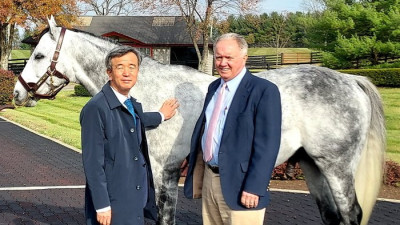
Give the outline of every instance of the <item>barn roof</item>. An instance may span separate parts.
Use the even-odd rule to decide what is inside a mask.
[[[80,25],[75,28],[101,36],[118,37],[126,40],[130,38],[133,42],[145,45],[164,45],[168,46],[179,45],[192,46],[192,41],[187,31],[185,22],[183,17],[165,16],[166,17],[156,16],[99,16],[87,17],[80,17]]]

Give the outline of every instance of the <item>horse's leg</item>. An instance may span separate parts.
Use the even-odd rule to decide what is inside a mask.
[[[327,177],[328,187],[326,188],[330,188],[333,197],[340,212],[342,223],[345,224],[359,225],[361,223],[362,215],[362,210],[356,196],[355,185],[354,180],[354,176],[348,168],[343,168],[339,166],[335,165],[330,168],[325,168],[324,176]]]
[[[296,154],[296,156],[299,161],[302,170],[305,175],[307,185],[309,190],[312,195],[316,200],[318,207],[320,211],[321,217],[324,224],[340,224],[340,214],[338,210],[335,202],[332,195],[331,189],[330,189],[326,179],[314,162],[307,154],[304,149],[300,149]]]
[[[175,224],[176,207],[178,195],[178,183],[180,175],[179,168],[179,164],[178,167],[175,165],[165,165],[165,166],[162,172],[162,176],[160,186],[158,187],[158,191],[157,195],[158,195],[157,201],[158,211],[158,220],[157,225],[171,225]]]
[[[335,224],[356,225],[360,224],[362,217],[362,210],[357,200],[354,182],[354,175],[351,169],[347,167],[345,161],[351,158],[347,155],[340,158],[331,158],[326,162],[327,158],[321,159],[313,159],[305,153],[303,156],[300,160],[300,164],[305,174],[307,182],[311,193],[316,199],[320,210],[321,216],[325,224]]]

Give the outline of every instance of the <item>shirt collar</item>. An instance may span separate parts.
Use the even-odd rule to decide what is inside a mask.
[[[126,99],[130,99],[131,97],[128,93],[128,97],[127,97],[124,95],[115,90],[114,88],[110,86],[112,90],[121,104],[124,106],[126,105],[124,103]]]
[[[236,90],[238,87],[246,72],[246,67],[243,67],[243,68],[237,76],[231,80],[230,80],[226,82],[227,84],[227,89],[230,91]],[[221,80],[221,85],[225,82],[222,78]]]

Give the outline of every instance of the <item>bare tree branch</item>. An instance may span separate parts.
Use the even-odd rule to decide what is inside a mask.
[[[132,0],[139,3],[145,7],[153,7],[160,6],[165,8],[173,6],[177,8],[180,14],[186,21],[188,33],[190,35],[199,60],[199,70],[206,71],[208,60],[208,45],[212,36],[211,32],[213,24],[216,20],[224,18],[230,14],[245,13],[250,10],[254,10],[260,0],[183,0]],[[199,41],[203,47],[203,51],[200,52]]]
[[[126,15],[124,16],[133,15],[150,15],[154,13],[158,13],[158,11],[153,8],[148,7],[143,5],[140,1],[134,0],[87,0],[87,3],[82,3],[82,11],[86,14],[94,13],[97,15]]]

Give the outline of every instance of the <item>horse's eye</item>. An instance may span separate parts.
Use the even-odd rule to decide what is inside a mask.
[[[44,55],[40,53],[39,53],[35,55],[35,59],[38,60],[45,58],[44,57]]]

